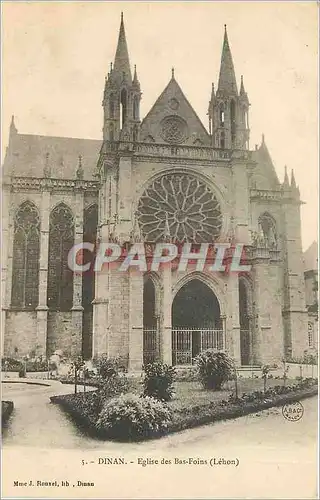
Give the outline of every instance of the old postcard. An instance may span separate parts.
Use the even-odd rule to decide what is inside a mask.
[[[2,7],[2,201],[1,332],[2,498],[113,499],[267,499],[318,498],[317,452],[318,440],[318,8],[317,2],[70,2],[3,2]]]

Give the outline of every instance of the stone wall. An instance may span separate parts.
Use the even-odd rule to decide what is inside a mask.
[[[4,353],[6,356],[21,357],[30,354],[30,352],[36,348],[37,344],[37,323],[36,325],[37,315],[35,311],[6,311],[6,334],[4,340]]]

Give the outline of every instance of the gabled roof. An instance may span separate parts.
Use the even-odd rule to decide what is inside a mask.
[[[51,171],[51,178],[70,179],[75,179],[80,155],[85,180],[94,180],[93,174],[95,171],[99,156],[102,141],[96,140],[61,137],[42,136],[16,133],[10,136],[10,141],[5,158],[3,167],[4,175],[8,175],[26,177],[44,177],[44,169],[47,163]]]
[[[201,121],[189,102],[175,78],[173,74],[171,79],[142,122],[140,136],[142,141],[151,136],[155,142],[164,143],[165,141],[161,134],[161,123],[166,117],[175,116],[185,121],[188,127],[188,132],[186,138],[183,143],[190,145],[210,145],[210,138],[208,133]]]
[[[252,156],[253,160],[257,162],[257,166],[253,174],[252,181],[256,184],[258,189],[276,189],[280,187],[280,183],[271,157],[268,149],[263,134],[262,138],[262,142],[259,148],[252,152]]]

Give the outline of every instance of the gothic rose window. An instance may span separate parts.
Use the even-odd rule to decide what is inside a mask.
[[[73,273],[68,264],[68,254],[74,243],[74,225],[72,213],[68,207],[63,202],[53,209],[50,215],[49,242],[48,286],[48,305],[50,309],[64,311],[68,311],[72,308],[73,298]]]
[[[140,228],[145,241],[150,242],[162,241],[170,234],[170,239],[175,242],[182,242],[186,241],[198,243],[205,242],[212,242],[219,236],[222,224],[222,216],[219,202],[214,194],[206,184],[195,176],[188,174],[166,174],[154,181],[144,192],[139,201],[137,213]]]
[[[178,144],[183,142],[187,137],[188,130],[187,125],[185,121],[179,117],[175,116],[169,116],[162,121],[161,126],[160,133],[162,138],[167,142],[174,144]]]
[[[12,307],[27,308],[35,309],[38,304],[39,270],[40,238],[40,221],[37,209],[33,203],[26,202],[21,205],[16,214],[14,222],[13,262],[12,277],[12,290],[11,303]]]

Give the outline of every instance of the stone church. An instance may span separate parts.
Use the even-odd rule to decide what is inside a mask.
[[[33,353],[50,355],[58,348],[67,356],[81,354],[86,360],[103,353],[121,358],[129,370],[140,370],[143,363],[158,359],[173,365],[189,365],[200,351],[207,348],[226,349],[241,366],[278,362],[282,359],[300,356],[308,349],[308,330],[300,220],[300,194],[292,171],[290,181],[286,170],[283,183],[279,181],[264,138],[259,146],[250,150],[249,101],[242,76],[238,87],[227,31],[225,26],[219,77],[209,96],[208,129],[204,126],[178,83],[173,68],[170,81],[145,117],[140,117],[141,86],[136,68],[131,68],[122,16],[114,63],[105,79],[102,104],[103,114],[102,138],[93,140],[20,134],[12,118],[2,177],[3,208],[2,315],[3,348],[5,355],[19,357]],[[184,271],[180,272],[174,262],[160,268],[158,272],[142,272],[132,268],[122,273],[110,266],[100,272],[74,273],[67,264],[70,248],[83,241],[98,244],[114,240],[128,249],[135,241],[142,241],[151,251],[155,243],[165,241],[199,243],[242,242],[251,271],[246,273],[197,271],[192,264]]]

